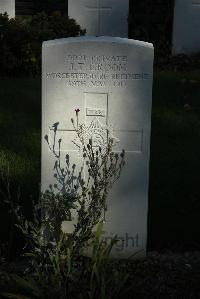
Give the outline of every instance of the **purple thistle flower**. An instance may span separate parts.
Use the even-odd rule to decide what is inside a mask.
[[[79,111],[80,113],[80,109],[78,108],[75,109],[76,115]]]

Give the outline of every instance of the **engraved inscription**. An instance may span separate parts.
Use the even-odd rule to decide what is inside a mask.
[[[106,116],[106,112],[105,109],[101,109],[97,108],[99,109],[91,108],[86,108],[86,115],[89,116],[99,116],[104,117]]]
[[[67,54],[64,60],[65,71],[59,72],[46,72],[46,79],[50,80],[54,79],[59,80],[63,80],[66,86],[73,87],[94,87],[98,88],[105,87],[115,87],[122,88],[127,86],[128,82],[135,80],[137,81],[142,80],[147,80],[152,79],[152,74],[145,71],[141,73],[137,72],[130,73],[128,70],[128,57],[125,55],[91,55],[91,56],[84,54],[75,55],[73,54]]]

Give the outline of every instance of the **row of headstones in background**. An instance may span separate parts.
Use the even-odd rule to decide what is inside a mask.
[[[104,1],[96,0],[69,0],[69,6],[68,10],[69,16],[75,19],[81,26],[81,27],[86,29],[88,35],[93,35],[95,36],[104,35],[126,37],[128,36],[128,24],[129,0],[102,0]],[[189,54],[195,52],[200,51],[200,0],[175,0],[174,17],[172,45],[172,54],[178,54],[182,53]]]
[[[43,44],[42,75],[43,96],[42,105],[42,137],[49,133],[49,141],[52,148],[54,143],[54,128],[51,124],[59,123],[56,139],[56,149],[58,154],[58,139],[62,140],[60,144],[61,156],[61,163],[65,166],[65,158],[68,153],[71,162],[76,164],[79,171],[82,164],[82,160],[78,153],[77,141],[73,143],[76,139],[76,134],[70,121],[75,115],[75,108],[80,109],[79,116],[79,123],[86,125],[86,141],[89,135],[93,137],[93,144],[97,144],[103,149],[106,143],[107,125],[113,125],[113,137],[116,142],[114,149],[115,153],[120,153],[123,148],[126,152],[125,159],[126,163],[119,181],[114,186],[110,194],[108,202],[108,209],[106,213],[104,227],[104,238],[108,240],[117,234],[119,240],[112,252],[112,256],[120,258],[126,258],[136,254],[136,257],[144,256],[146,252],[147,226],[149,166],[150,148],[150,134],[153,69],[153,46],[148,43],[113,37],[80,37],[48,41]],[[43,140],[42,145],[42,191],[48,189],[49,185],[57,184],[53,169],[55,160],[51,152],[48,152],[48,144]]]
[[[128,36],[128,24],[129,0],[76,0],[68,0],[68,12],[69,16],[75,19],[81,26],[87,30],[87,35],[93,35],[95,36],[104,35],[126,37]],[[172,42],[173,48],[172,50],[173,54],[178,54],[182,53],[189,54],[195,52],[200,51],[200,0],[175,0],[173,34]],[[0,0],[0,13],[8,12],[9,18],[15,17],[15,0]]]
[[[104,35],[109,36],[128,37],[128,24],[129,4],[129,0],[75,0],[68,0],[68,13],[69,17],[74,18],[77,22],[82,28],[86,29],[87,35],[96,36],[102,36]]]
[[[200,51],[200,0],[176,0],[175,3],[174,13],[173,36],[173,54],[182,54],[180,53],[189,54],[194,53]]]
[[[4,14],[6,11],[9,17],[10,18],[14,18],[15,16],[15,0],[0,0],[0,13]]]

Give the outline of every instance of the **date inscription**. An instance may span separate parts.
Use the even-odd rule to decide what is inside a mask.
[[[120,87],[122,88],[127,86],[128,82],[135,80],[148,80],[152,78],[152,74],[145,72],[140,73],[138,72],[130,73],[128,70],[128,57],[118,55],[114,56],[100,55],[94,55],[90,56],[86,55],[75,55],[67,54],[64,60],[64,67],[65,71],[57,72],[46,72],[45,76],[47,80],[64,80],[65,84],[70,87]]]

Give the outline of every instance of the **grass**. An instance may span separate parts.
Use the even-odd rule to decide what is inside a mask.
[[[200,96],[200,73],[196,71],[185,73],[157,72],[155,76],[153,95],[152,124],[151,152],[150,175],[149,220],[149,244],[150,248],[158,247],[173,247],[183,249],[186,247],[195,247],[200,245],[199,240],[199,217],[200,211],[199,178],[200,160],[199,156],[200,148],[200,104],[199,100]]]
[[[199,155],[200,149],[200,72],[195,70],[191,72],[181,73],[155,70],[153,93],[152,124],[150,173],[149,209],[148,226],[148,249],[156,249],[167,247],[181,249],[188,247],[200,247],[199,237],[200,233],[199,218],[200,210],[199,177],[200,161]],[[41,107],[41,88],[40,79],[22,78],[24,79],[0,79],[0,97],[0,168],[4,168],[8,162],[10,166],[10,171],[12,190],[15,197],[17,186],[20,186],[22,203],[28,208],[30,205],[31,197],[38,198],[40,179]],[[5,225],[1,226],[7,219],[5,208],[0,209],[1,225],[0,231],[1,235],[5,232]]]
[[[12,166],[10,169],[12,177],[17,181],[21,181],[22,178],[26,180],[26,175],[30,176],[39,175],[40,153],[40,128],[41,124],[40,93],[40,81],[32,79],[5,79],[1,81],[2,88],[0,90],[0,135],[1,142],[0,147],[1,154],[3,154],[5,158]],[[1,162],[3,164],[3,158]]]
[[[1,79],[0,82],[1,87],[0,92],[0,169],[7,169],[7,165],[9,165],[9,172],[11,180],[11,192],[14,200],[16,200],[17,192],[18,188],[20,188],[20,198],[27,213],[30,213],[30,205],[33,198],[38,198],[39,193],[40,175],[40,138],[41,114],[40,79],[18,79]],[[10,228],[8,218],[9,216],[4,205],[0,210],[0,231],[1,239],[6,239],[6,236]],[[1,182],[0,190],[4,190],[5,186]]]

